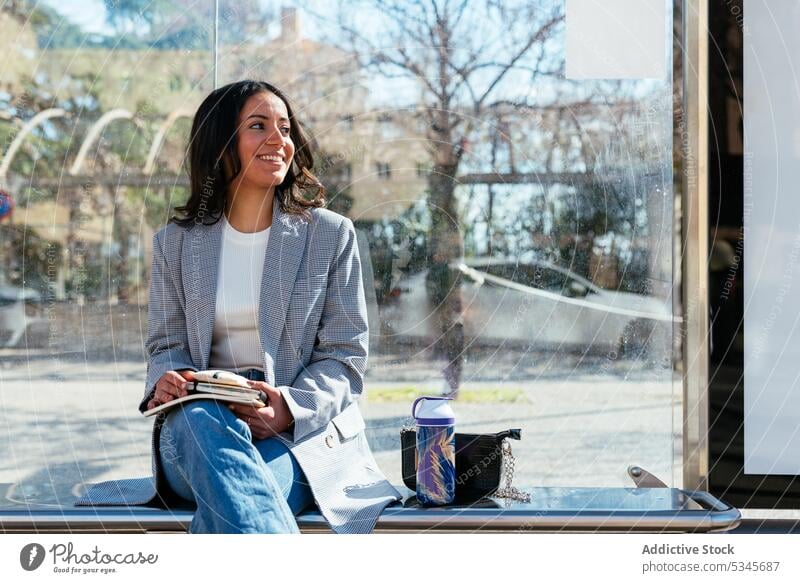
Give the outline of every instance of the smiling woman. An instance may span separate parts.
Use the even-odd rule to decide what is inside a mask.
[[[230,211],[229,191],[237,198],[237,216],[249,222],[253,216],[238,209],[252,208],[253,201],[264,198],[259,190],[274,185],[275,195],[283,211],[292,214],[305,214],[307,209],[325,205],[325,189],[313,173],[314,155],[312,141],[295,114],[289,100],[280,89],[266,82],[246,80],[224,86],[211,92],[201,104],[194,119],[188,153],[191,194],[185,205],[177,207],[172,221],[183,226],[196,222],[215,222]],[[267,227],[262,224],[260,228],[242,229],[247,233]],[[247,200],[241,206],[239,200]]]
[[[157,417],[153,433],[156,497],[185,499],[197,505],[190,533],[298,533],[295,516],[315,502],[335,532],[370,532],[384,507],[402,497],[380,472],[364,434],[365,424],[357,403],[362,392],[368,345],[367,311],[353,221],[320,207],[324,204],[324,190],[313,175],[310,142],[284,95],[274,86],[258,81],[240,81],[214,91],[203,101],[194,119],[189,150],[192,193],[181,214],[154,236],[146,347],[148,366],[145,394],[139,408],[141,413],[187,395],[195,371],[209,369],[229,370],[243,376],[268,396],[266,406],[240,405],[201,400],[182,403]]]

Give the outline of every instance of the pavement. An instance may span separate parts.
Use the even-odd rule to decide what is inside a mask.
[[[469,360],[465,369],[462,389],[472,394],[468,402],[454,402],[458,432],[494,432],[510,428],[522,428],[522,440],[511,442],[516,461],[516,486],[633,486],[625,471],[631,463],[645,468],[671,486],[681,484],[681,382],[670,370],[603,360],[584,362],[577,358],[490,353]],[[109,479],[151,475],[150,442],[152,422],[138,414],[137,406],[143,393],[145,362],[135,358],[108,360],[84,353],[56,354],[0,350],[0,483],[14,483],[8,501],[69,505],[87,484]],[[443,386],[438,363],[420,358],[373,358],[366,378],[367,392],[360,403],[367,425],[367,435],[380,467],[392,483],[401,484],[399,431],[409,420],[411,401],[386,399],[391,390],[408,391],[409,387],[439,395]],[[497,389],[512,389],[519,398],[513,402],[498,402]],[[484,391],[489,397],[484,401],[474,396]],[[370,389],[383,397],[370,400]]]

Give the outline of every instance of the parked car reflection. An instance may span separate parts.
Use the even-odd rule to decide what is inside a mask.
[[[461,317],[467,342],[473,344],[521,344],[529,348],[610,353],[633,358],[645,356],[669,358],[672,324],[671,305],[665,300],[628,292],[602,289],[583,277],[554,264],[538,260],[523,262],[493,258],[479,258],[452,265],[460,271],[463,308]],[[427,269],[401,280],[390,292],[381,310],[382,333],[388,341],[408,341],[432,343],[440,334],[435,329],[437,306],[431,306],[426,285]]]

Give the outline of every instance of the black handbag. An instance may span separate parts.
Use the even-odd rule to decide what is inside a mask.
[[[460,504],[475,501],[485,497],[509,498],[527,502],[531,497],[512,486],[514,466],[515,462],[508,439],[521,440],[521,429],[510,429],[493,434],[455,433],[455,468],[456,474],[455,503]],[[402,478],[405,486],[411,490],[416,491],[417,452],[416,445],[416,430],[404,427],[401,431],[401,450]],[[500,481],[504,476],[506,484],[501,488]]]

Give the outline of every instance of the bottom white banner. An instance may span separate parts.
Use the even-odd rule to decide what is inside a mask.
[[[0,581],[48,580],[138,582],[145,580],[204,581],[227,580],[326,582],[501,581],[511,576],[518,581],[534,581],[541,577],[589,581],[748,581],[771,582],[799,580],[798,538],[792,535],[729,535],[721,534],[695,535],[549,534],[392,535],[353,536],[220,535],[212,536],[140,535],[0,535]]]

